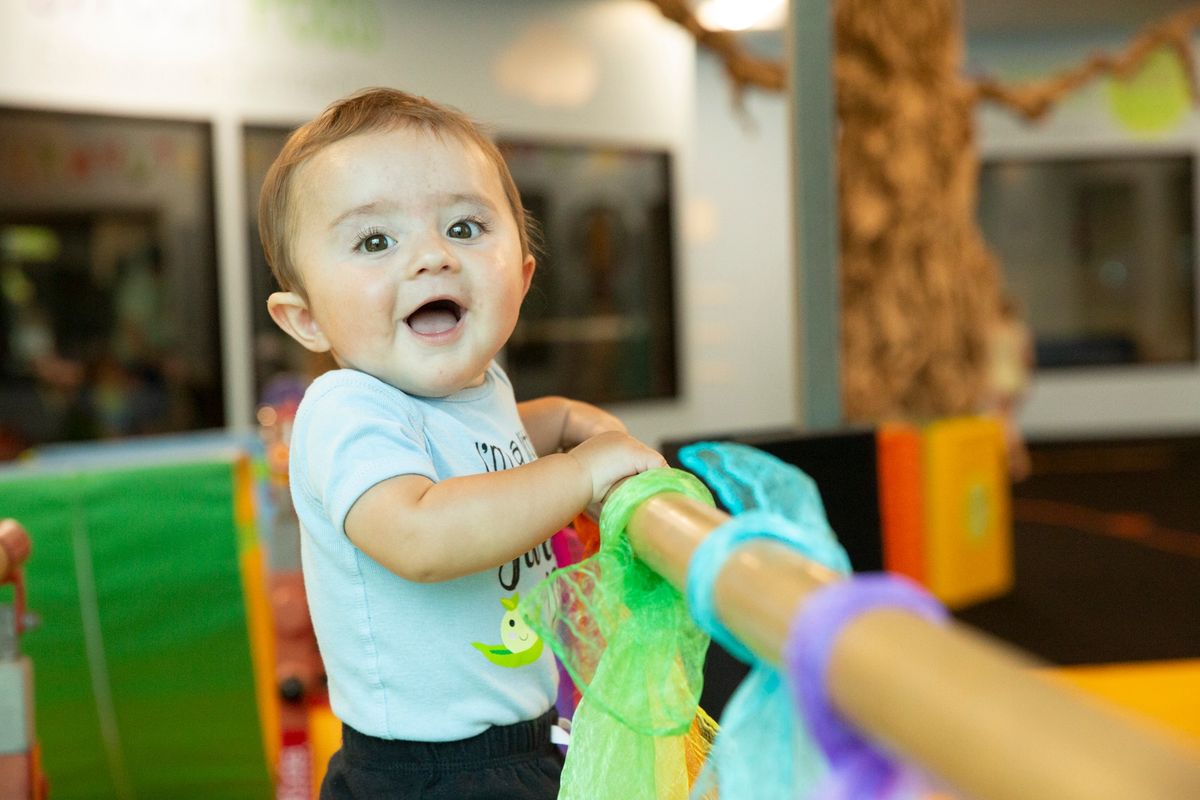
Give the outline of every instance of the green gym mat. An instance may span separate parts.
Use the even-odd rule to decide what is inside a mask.
[[[235,512],[238,458],[226,452],[181,463],[121,458],[114,467],[92,462],[77,470],[67,464],[0,471],[0,515],[17,518],[30,533],[34,550],[25,568],[28,608],[40,617],[40,624],[22,637],[21,648],[34,665],[36,729],[53,800],[118,798],[267,798],[274,795],[256,696],[245,598],[238,552],[254,534]]]

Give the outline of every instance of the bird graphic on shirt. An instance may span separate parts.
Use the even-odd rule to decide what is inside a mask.
[[[502,644],[496,645],[474,642],[470,643],[493,663],[503,667],[513,668],[522,666],[535,662],[540,656],[544,648],[544,643],[516,612],[521,594],[517,593],[510,597],[499,599],[506,611],[501,620],[500,636]]]

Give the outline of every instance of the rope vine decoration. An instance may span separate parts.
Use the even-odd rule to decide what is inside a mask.
[[[1062,98],[1104,74],[1110,74],[1118,78],[1131,78],[1153,53],[1164,47],[1169,48],[1181,62],[1193,102],[1200,103],[1200,91],[1195,72],[1195,59],[1191,42],[1192,34],[1200,24],[1200,5],[1185,9],[1144,27],[1129,44],[1124,52],[1117,55],[1102,53],[1093,55],[1083,64],[1046,79],[1016,86],[1006,86],[990,78],[982,77],[970,82],[978,99],[1000,103],[1031,120],[1039,119]]]
[[[977,412],[990,402],[991,341],[994,323],[1009,313],[1001,270],[975,223],[979,163],[974,125],[974,109],[981,101],[999,104],[1029,120],[1038,120],[1069,94],[1107,73],[1121,79],[1134,75],[1152,54],[1166,46],[1183,63],[1194,103],[1200,101],[1190,37],[1200,24],[1200,6],[1190,7],[1143,28],[1120,55],[1097,54],[1078,66],[1041,80],[1010,86],[987,77],[973,78],[961,75],[963,41],[959,0],[834,0],[836,110],[839,123],[838,158],[841,271],[842,394],[844,414],[848,421],[873,421],[896,417],[912,419]],[[708,30],[698,21],[685,0],[651,0],[667,18],[681,25],[722,61],[739,97],[751,87],[778,92],[787,88],[785,65],[747,53],[734,33]]]
[[[746,51],[735,33],[708,29],[699,21],[686,0],[651,0],[667,18],[683,27],[696,39],[697,43],[717,54],[724,64],[728,75],[739,92],[751,87],[780,92],[786,88],[786,66],[779,61],[758,57]]]

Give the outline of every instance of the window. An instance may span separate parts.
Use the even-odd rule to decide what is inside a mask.
[[[506,351],[506,365],[520,399],[549,394],[562,394],[597,403],[673,397],[677,386],[669,157],[666,152],[509,141],[500,143],[525,205],[544,232],[544,251],[517,328]]]
[[[1010,288],[1023,305],[1034,333],[1039,368],[1192,362],[1196,358],[1194,165],[1191,156],[1133,156],[1104,158],[1008,159],[986,162],[981,171],[979,213],[984,235],[1001,260]]]
[[[208,124],[0,109],[0,373],[0,457],[11,457],[26,448],[44,443],[218,427],[224,424],[212,194],[211,133]]]

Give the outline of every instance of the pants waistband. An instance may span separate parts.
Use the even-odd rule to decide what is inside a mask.
[[[557,711],[553,707],[539,718],[505,726],[495,726],[467,739],[443,742],[428,742],[384,739],[364,734],[343,723],[342,751],[348,760],[359,765],[381,769],[459,769],[468,764],[477,765],[488,762],[504,761],[545,752],[552,747],[549,730],[557,720]]]

